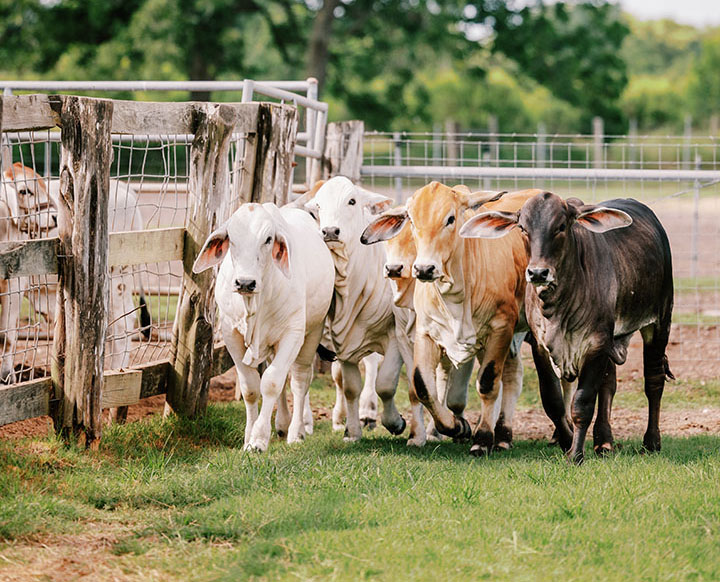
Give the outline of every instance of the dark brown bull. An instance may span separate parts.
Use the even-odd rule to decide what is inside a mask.
[[[602,454],[614,450],[610,421],[611,408],[616,386],[616,365],[625,363],[630,336],[639,329],[643,338],[645,391],[649,405],[648,424],[643,443],[648,451],[660,451],[659,413],[665,378],[672,378],[665,352],[669,335],[673,302],[673,286],[671,252],[666,233],[654,213],[645,205],[633,199],[615,199],[596,205],[584,205],[577,199],[564,200],[553,194],[546,192],[534,196],[518,213],[485,212],[474,217],[464,225],[460,236],[495,238],[517,226],[526,235],[529,260],[526,275],[528,282],[525,301],[527,319],[535,340],[534,353],[539,376],[548,380],[553,393],[544,395],[544,400],[559,401],[559,378],[579,382],[572,404],[572,417],[575,428],[569,457],[576,463],[582,463],[585,436],[593,417],[596,399],[599,408],[593,434],[595,453]]]

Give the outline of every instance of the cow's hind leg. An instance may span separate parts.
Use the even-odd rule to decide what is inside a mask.
[[[336,390],[336,398],[332,413],[332,429],[335,431],[343,431],[345,428],[345,420],[347,413],[346,401],[344,394],[343,382],[342,363],[337,360],[332,362],[331,369],[331,374]]]
[[[406,429],[406,421],[400,414],[396,407],[394,399],[397,387],[400,372],[402,365],[402,359],[397,340],[392,336],[388,343],[383,361],[378,370],[376,389],[377,393],[383,404],[383,408],[381,420],[384,427],[394,435],[399,435]]]
[[[293,406],[292,419],[289,426],[287,439],[288,443],[302,442],[306,434],[306,403],[309,408],[308,391],[312,377],[312,364],[322,332],[322,327],[316,331],[310,331],[295,361],[290,369],[290,383],[293,399]],[[310,411],[310,422],[312,427],[312,415]]]
[[[573,441],[568,457],[572,462],[579,465],[584,461],[584,448],[586,435],[593,418],[598,391],[603,382],[604,375],[609,364],[609,358],[604,354],[587,361],[584,365],[578,379],[578,387],[573,399],[572,408],[572,418],[574,426]]]
[[[664,329],[669,326],[648,326],[641,329],[644,345],[643,350],[644,372],[644,386],[649,408],[647,429],[643,439],[643,448],[649,452],[659,451],[661,447],[661,440],[659,428],[659,418],[661,401],[666,377],[673,378],[668,365],[667,357],[665,353],[668,339],[668,333]]]
[[[344,440],[348,442],[354,442],[360,440],[362,437],[361,425],[359,419],[359,398],[362,388],[362,380],[358,364],[344,361],[340,363],[342,367],[343,392],[345,399],[347,410],[347,416]]]
[[[285,383],[279,396],[277,402],[277,410],[275,418],[275,424],[276,432],[279,438],[284,439],[287,437],[290,423],[291,421],[291,415],[287,399],[287,383]]]
[[[598,410],[593,429],[594,450],[596,454],[601,456],[614,451],[614,441],[610,422],[612,406],[612,402],[616,391],[616,364],[609,360],[607,368],[598,392]]]
[[[503,369],[502,382],[502,399],[501,410],[495,426],[495,449],[500,450],[507,450],[511,448],[513,435],[512,430],[514,415],[518,399],[522,390],[523,374],[523,367],[519,351],[515,356],[509,353]]]

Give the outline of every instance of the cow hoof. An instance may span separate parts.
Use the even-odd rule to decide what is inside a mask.
[[[470,455],[477,457],[485,457],[490,455],[491,451],[491,447],[479,445],[480,444],[473,444],[470,449]]]
[[[606,442],[599,445],[594,445],[594,451],[597,456],[602,457],[607,456],[617,451],[611,442]]]
[[[254,453],[259,454],[264,452],[264,449],[257,445],[252,443],[249,443],[244,446],[244,451],[251,453]]]
[[[277,436],[281,439],[286,439],[287,435],[287,433],[286,431],[281,429],[277,429]]]
[[[584,461],[584,453],[580,452],[576,454],[572,454],[570,450],[566,455],[566,458],[569,464],[572,464],[578,466],[582,465]]]
[[[344,431],[345,429],[345,424],[343,423],[337,423],[333,422],[332,426],[332,430],[336,432]]]
[[[466,441],[470,439],[472,435],[472,429],[468,421],[463,417],[459,416],[455,418],[460,425],[460,427],[455,435],[452,435],[453,439],[453,442],[462,442]]]
[[[306,425],[304,426],[305,430],[305,433],[308,435],[312,435],[314,431],[314,427],[311,423],[311,425]]]
[[[442,440],[442,436],[438,433],[428,433],[427,436],[427,441],[432,442],[439,442]]]
[[[408,447],[422,447],[426,444],[427,438],[423,438],[420,436],[411,436],[406,443]]]
[[[643,446],[644,452],[651,453],[658,452],[661,450],[660,435],[649,435],[645,434],[643,441]]]
[[[344,435],[343,440],[348,443],[357,442],[361,440],[361,435],[355,436],[350,435],[350,434],[346,427]]]
[[[288,441],[287,439],[288,444],[296,444],[301,443],[305,441],[305,435],[301,434],[293,438],[288,437]]]
[[[388,431],[392,434],[396,436],[402,434],[406,428],[407,424],[404,418],[401,415],[400,419],[401,423],[399,426],[391,427],[386,427]]]
[[[364,428],[366,428],[371,431],[375,429],[377,425],[376,421],[377,420],[372,418],[366,417],[367,418],[362,418],[360,419],[362,424]]]
[[[507,451],[511,449],[512,447],[512,442],[502,441],[501,442],[497,442],[494,446],[494,450],[499,451]]]

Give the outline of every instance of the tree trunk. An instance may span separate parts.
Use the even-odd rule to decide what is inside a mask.
[[[322,91],[326,77],[332,27],[334,20],[334,10],[340,4],[340,0],[325,0],[322,7],[316,14],[314,21],[308,48],[308,65],[307,69],[309,77],[315,77],[318,81],[318,91]]]

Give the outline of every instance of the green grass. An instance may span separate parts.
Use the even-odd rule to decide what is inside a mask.
[[[68,448],[52,436],[30,440],[0,440],[0,541],[0,576],[31,565],[48,542],[56,550],[70,536],[109,536],[110,542],[92,558],[135,579],[191,580],[401,580],[715,580],[720,578],[720,437],[665,438],[660,455],[640,455],[638,439],[624,440],[621,452],[610,458],[596,460],[591,454],[583,467],[568,466],[561,453],[542,442],[519,442],[513,450],[484,460],[469,457],[467,444],[444,442],[416,450],[378,428],[359,444],[348,444],[323,421],[305,443],[294,447],[273,439],[267,456],[243,453],[244,407],[239,403],[211,405],[206,416],[196,421],[155,417],[146,422],[108,428],[97,453]],[[719,383],[700,386],[681,385],[673,398],[687,407],[718,401]],[[333,393],[320,381],[316,401],[331,403]],[[527,388],[521,406],[536,403],[535,389]],[[630,399],[644,397],[639,389],[621,394]]]

